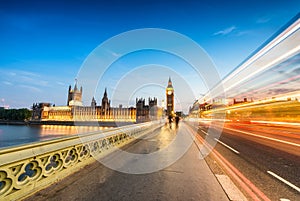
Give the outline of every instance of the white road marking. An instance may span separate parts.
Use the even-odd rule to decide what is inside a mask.
[[[215,140],[224,146],[236,153],[239,154],[239,151],[238,151],[226,144],[219,140],[215,138],[213,139]]]
[[[300,147],[300,144],[295,143],[283,140],[281,140],[274,138],[263,136],[247,132],[239,130],[228,128],[225,129],[231,130],[237,132],[243,133],[249,135],[262,138],[274,141],[283,143],[295,146]]]
[[[300,188],[286,180],[276,174],[271,171],[267,171],[267,173],[268,173],[279,180],[286,184],[297,191],[300,192]]]
[[[280,198],[280,201],[291,201],[288,199],[284,198]]]
[[[206,135],[210,135],[208,133],[203,130],[200,130]]]

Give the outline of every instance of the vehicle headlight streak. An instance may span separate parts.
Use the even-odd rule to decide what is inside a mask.
[[[299,20],[300,15],[298,15],[298,19],[293,22],[290,26],[277,36],[269,43],[260,50],[241,65],[233,72],[223,79],[224,80],[211,91],[215,92],[213,94],[218,94],[219,85],[223,85],[225,93],[237,86],[241,83],[268,69],[269,69],[295,55],[300,53],[300,18]],[[208,93],[197,101],[199,102],[208,101],[217,97],[209,97],[212,93]]]

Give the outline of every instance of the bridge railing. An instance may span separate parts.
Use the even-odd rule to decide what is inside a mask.
[[[149,132],[161,126],[160,122],[156,121],[157,122],[151,122],[126,126],[115,129],[111,129],[107,131],[97,132],[84,135],[79,135],[41,142],[5,149],[0,150],[0,200],[16,200],[30,195],[79,170],[88,164],[95,161],[94,157],[102,157],[113,151],[115,148],[120,147]]]

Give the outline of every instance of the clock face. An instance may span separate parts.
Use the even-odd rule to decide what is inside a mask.
[[[172,94],[172,91],[168,91],[167,94],[170,95]]]

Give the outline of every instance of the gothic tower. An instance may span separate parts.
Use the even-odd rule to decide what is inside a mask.
[[[97,104],[95,98],[93,97],[91,102],[91,106],[92,108],[96,108]]]
[[[69,85],[68,94],[67,106],[69,106],[69,104],[72,99],[72,91],[71,93],[72,90],[71,85]]]
[[[102,111],[108,110],[110,107],[110,101],[108,99],[107,94],[107,90],[105,87],[105,91],[102,99],[102,103],[101,107]]]
[[[68,95],[68,99],[67,104],[69,106],[82,106],[82,87],[80,87],[80,90],[78,89],[77,84],[77,79],[73,90],[71,87],[71,85],[69,85]]]
[[[173,89],[171,78],[169,77],[168,85],[166,89],[166,97],[167,115],[170,116],[170,115],[173,116],[174,114],[174,87]]]

